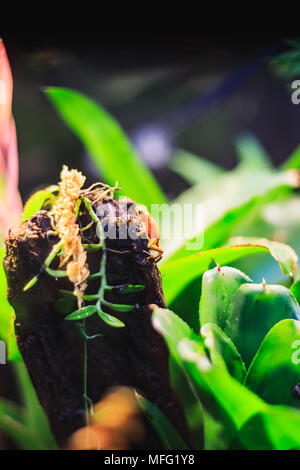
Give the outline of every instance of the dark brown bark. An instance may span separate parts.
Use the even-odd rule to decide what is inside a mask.
[[[60,296],[58,289],[73,289],[68,281],[54,278],[45,273],[40,274],[38,283],[27,292],[23,292],[24,285],[38,273],[51,248],[59,239],[47,233],[51,228],[50,220],[46,211],[41,211],[10,233],[6,241],[6,255],[4,261],[8,282],[8,298],[15,310],[16,316],[15,326],[18,345],[42,405],[49,419],[50,425],[59,445],[64,445],[66,438],[83,425],[83,341],[74,323],[55,311],[53,305]],[[170,385],[167,348],[163,339],[152,327],[150,304],[166,307],[161,284],[161,278],[155,262],[149,257],[146,240],[140,237],[135,240],[129,238],[122,240],[106,239],[107,253],[107,278],[110,285],[126,284],[142,284],[146,288],[143,292],[120,295],[117,291],[108,292],[106,299],[115,303],[135,304],[135,310],[125,313],[112,313],[126,324],[125,328],[113,328],[105,324],[96,314],[86,320],[88,334],[103,333],[102,337],[88,341],[88,395],[95,404],[111,386],[126,385],[134,387],[163,411],[183,436],[186,428],[181,410]],[[122,216],[132,201],[109,201],[97,206],[103,215],[107,209],[113,218]],[[92,273],[98,271],[101,258],[101,251],[88,254],[88,261]],[[83,234],[91,242],[98,242],[94,226]],[[99,280],[90,281],[87,293],[95,293],[99,286]],[[84,210],[81,219],[83,227],[91,220]],[[133,217],[131,221],[138,228],[139,221]]]

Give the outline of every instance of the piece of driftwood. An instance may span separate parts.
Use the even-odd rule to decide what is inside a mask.
[[[40,211],[9,234],[6,241],[6,252],[4,264],[8,282],[8,298],[16,313],[15,328],[19,348],[41,403],[48,417],[52,431],[59,445],[63,445],[68,437],[84,424],[83,375],[83,341],[73,321],[65,321],[65,317],[54,310],[54,302],[60,298],[59,289],[72,289],[72,285],[65,279],[56,279],[45,273],[41,274],[37,283],[29,290],[24,293],[23,288],[28,281],[39,272],[45,259],[58,238],[51,233],[52,227],[47,211]],[[135,304],[135,310],[125,313],[113,313],[127,325],[123,328],[114,328],[105,324],[96,314],[86,320],[88,334],[104,333],[102,337],[88,341],[88,363],[87,394],[95,404],[111,386],[124,385],[134,387],[164,412],[183,437],[186,437],[186,428],[182,412],[170,384],[167,347],[162,337],[153,329],[151,321],[151,304],[166,307],[161,284],[161,277],[155,262],[150,258],[146,240],[141,237],[127,239],[106,239],[107,255],[107,279],[110,285],[128,284],[143,284],[145,291],[121,295],[114,291],[107,293],[106,300],[116,303]],[[104,216],[106,221],[118,219],[117,230],[129,222],[138,229],[140,223],[137,216],[127,216],[127,211],[133,205],[132,201],[124,199],[119,202],[111,200],[96,204],[95,208],[105,230]],[[91,273],[98,271],[101,258],[101,251],[87,254]],[[99,242],[94,225],[84,233],[87,242]],[[95,293],[99,286],[99,279],[89,282],[87,293]],[[84,209],[80,217],[82,226],[86,226],[92,219]],[[154,438],[153,447],[158,446]]]

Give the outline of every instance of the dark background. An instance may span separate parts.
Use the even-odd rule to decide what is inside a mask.
[[[167,167],[173,148],[182,148],[218,163],[226,168],[232,168],[236,162],[234,141],[242,132],[249,131],[258,137],[276,165],[280,164],[299,143],[299,127],[300,107],[292,104],[289,80],[277,77],[270,65],[270,58],[285,49],[284,38],[292,36],[287,32],[276,34],[196,35],[148,35],[137,33],[127,36],[112,34],[62,34],[54,31],[52,35],[2,34],[10,60],[14,77],[14,95],[13,110],[17,126],[20,164],[20,190],[24,199],[38,188],[57,182],[62,164],[81,169],[92,183],[97,178],[97,174],[80,143],[64,125],[44,95],[42,88],[50,85],[71,87],[92,97],[114,115],[136,144],[167,194],[172,197],[180,193],[188,184]],[[151,137],[146,155],[143,149],[144,129]]]

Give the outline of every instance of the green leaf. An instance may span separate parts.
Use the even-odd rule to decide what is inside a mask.
[[[287,160],[286,160],[282,166],[282,169],[286,170],[291,169],[300,169],[300,145],[298,145]]]
[[[246,374],[246,370],[244,364],[240,355],[232,342],[216,324],[212,323],[206,323],[201,329],[201,335],[204,340],[204,344],[209,352],[209,356],[211,361],[214,366],[219,367],[228,371],[230,375],[240,382],[243,383]]]
[[[299,435],[300,423],[300,412],[284,406],[269,406],[267,410],[256,414],[249,419],[244,425],[239,433],[239,437],[245,448],[251,450],[300,450],[300,439]]]
[[[139,404],[141,408],[148,418],[150,422],[153,426],[157,433],[160,438],[165,450],[187,450],[189,449],[179,434],[164,414],[153,404],[149,401],[143,397],[137,394],[137,399]]]
[[[58,190],[58,186],[53,185],[45,189],[38,191],[31,196],[27,201],[24,207],[23,215],[21,220],[23,221],[28,219],[41,209],[47,200],[54,201],[55,199],[53,193]]]
[[[52,450],[58,448],[50,429],[46,415],[39,402],[25,366],[23,362],[19,362],[14,364],[17,379],[24,409],[24,417],[26,428],[26,433],[32,433],[32,444],[36,447],[35,448]]]
[[[101,244],[83,244],[83,248],[84,246],[85,251],[90,252],[97,252],[102,248]]]
[[[65,270],[54,270],[48,267],[45,270],[47,273],[53,277],[58,278],[62,278],[67,277],[67,271]]]
[[[296,398],[292,391],[296,384],[300,382],[300,321],[292,320],[283,320],[278,323],[272,328],[264,339],[260,347],[251,364],[245,381],[245,385],[256,393],[268,403],[286,405],[300,408],[300,397]]]
[[[69,315],[64,319],[68,320],[80,320],[85,319],[89,317],[94,314],[97,310],[96,306],[94,305],[88,305],[90,306],[82,307],[82,308],[75,311]]]
[[[150,209],[152,203],[161,204],[165,202],[165,198],[154,178],[135,151],[119,125],[104,109],[82,94],[68,89],[51,87],[46,90],[46,94],[66,123],[79,138],[87,149],[97,168],[107,183],[114,186],[117,180],[121,188],[125,189],[126,195],[134,200],[144,204]]]
[[[167,304],[171,303],[191,282],[198,278],[200,278],[212,262],[218,263],[220,265],[228,264],[245,256],[257,253],[263,253],[269,251],[263,246],[238,246],[219,248],[202,252],[196,254],[163,264],[160,268],[162,275],[163,286]]]
[[[131,311],[135,309],[135,305],[119,304],[112,303],[107,301],[103,299],[102,302],[102,304],[117,312],[127,312]]]
[[[201,402],[200,401],[182,367],[180,363],[179,364],[171,354],[169,360],[170,380],[171,386],[175,393],[181,405],[190,433],[190,438],[189,442],[193,443],[193,448],[199,449],[203,449],[204,445],[204,414]]]
[[[170,164],[170,168],[192,184],[196,184],[207,183],[208,180],[213,180],[217,176],[221,174],[224,170],[217,165],[212,163],[208,160],[204,159],[189,152],[181,149],[177,149],[172,156]]]
[[[235,146],[238,157],[240,161],[240,165],[246,169],[252,169],[256,170],[260,168],[265,169],[265,168],[269,169],[272,168],[272,163],[264,148],[263,148],[261,144],[256,137],[249,133],[246,133],[237,138]]]
[[[269,405],[244,386],[240,384],[222,369],[213,365],[206,356],[201,339],[178,317],[172,312],[162,309],[156,309],[153,314],[153,325],[164,337],[172,355],[179,361],[186,372],[196,392],[201,398],[205,411],[211,420],[215,418],[215,426],[214,431],[221,433],[223,445],[227,437],[229,447],[239,440],[245,449],[295,449],[300,448],[300,414],[298,410],[282,406]],[[222,424],[225,425],[225,433],[222,434]]]
[[[21,361],[21,356],[17,346],[15,335],[14,326],[14,311],[7,299],[7,282],[5,273],[2,262],[4,255],[4,249],[0,249],[0,339],[4,341],[7,347],[7,354],[8,360],[17,361]]]
[[[202,278],[202,290],[199,308],[200,325],[210,322],[217,324],[222,329],[224,329],[226,320],[228,316],[229,306],[232,298],[241,284],[252,282],[250,278],[240,271],[234,268],[225,266],[223,267],[218,266],[218,267],[205,272]]]
[[[212,364],[206,354],[203,340],[196,335],[179,317],[172,312],[167,310],[157,308],[154,312],[152,317],[154,326],[163,336],[173,357],[180,363],[188,376],[205,410],[209,414],[211,418],[226,426],[226,437],[229,441],[233,439],[236,433],[252,415],[257,413],[266,409],[267,405],[258,397],[248,390],[234,379],[223,369]]]
[[[293,294],[299,304],[300,304],[300,279],[299,279],[295,281],[290,288],[291,293]]]
[[[98,310],[98,314],[103,321],[109,325],[113,327],[122,328],[120,327],[125,327],[125,324],[121,321],[115,317],[100,310]]]
[[[23,409],[18,405],[11,401],[4,398],[0,398],[0,416],[5,415],[15,420],[16,421],[24,424],[25,422],[25,418]]]
[[[179,196],[172,204],[178,214],[180,209],[184,215],[185,207],[188,203],[195,216],[184,219],[184,229],[181,236],[172,237],[164,235],[172,232],[172,218],[166,216],[161,219],[161,245],[165,251],[162,263],[189,256],[201,250],[211,249],[226,243],[232,232],[245,217],[261,212],[265,204],[270,201],[274,201],[294,187],[298,185],[297,178],[290,172],[276,172],[275,170],[263,169],[252,171],[239,168],[221,175],[204,185],[198,185],[191,188]]]
[[[237,237],[230,240],[230,242],[235,243],[239,245],[254,245],[263,246],[268,249],[273,258],[278,262],[281,269],[283,273],[292,277],[294,274],[297,267],[298,257],[294,250],[290,246],[286,244],[275,241],[268,240],[264,238],[246,237]]]
[[[127,284],[129,285],[121,286],[109,286],[113,289],[119,289],[120,294],[136,293],[139,292],[143,291],[145,288],[145,286],[143,285],[137,285]]]
[[[232,300],[229,311],[228,321],[226,321],[225,332],[232,340],[242,357],[247,368],[248,368],[260,345],[266,335],[275,324],[284,319],[300,319],[300,307],[293,296],[287,288],[280,285],[268,285],[264,282],[261,284],[244,284],[240,286]]]
[[[65,298],[59,299],[54,303],[54,308],[56,312],[61,314],[65,315],[73,311],[76,306],[76,301],[75,297],[72,298],[66,297]]]

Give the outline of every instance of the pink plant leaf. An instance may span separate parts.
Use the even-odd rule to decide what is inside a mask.
[[[18,189],[19,167],[16,128],[11,109],[12,104],[13,84],[12,74],[5,47],[0,37],[0,177],[3,181],[3,184],[0,179],[0,231],[5,235],[9,227],[19,221],[22,211],[22,203]]]

